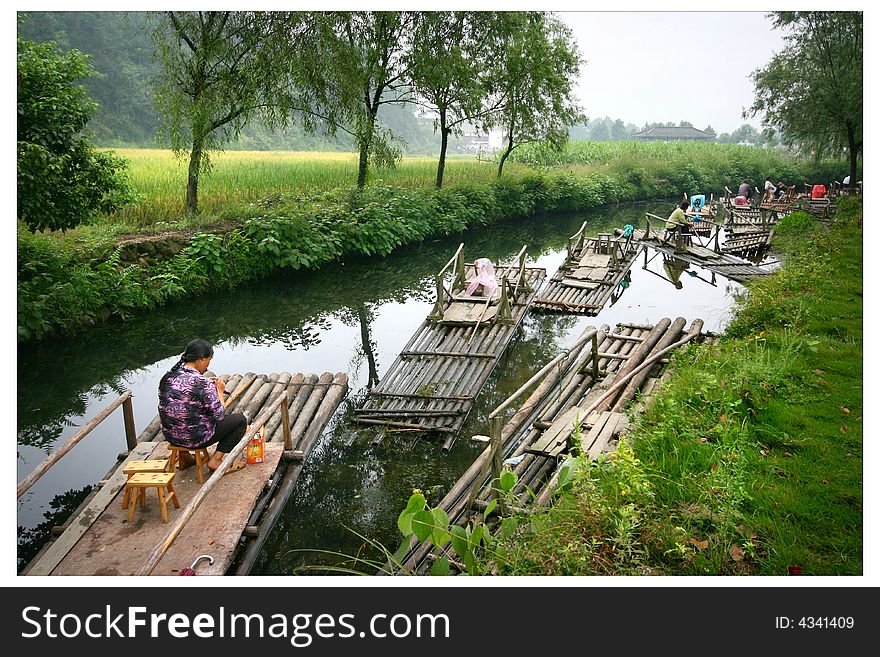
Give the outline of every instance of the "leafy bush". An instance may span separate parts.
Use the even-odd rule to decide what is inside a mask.
[[[74,83],[93,74],[87,55],[75,50],[62,54],[57,51],[54,42],[38,44],[18,38],[18,120],[17,125],[18,215],[32,231],[43,229],[55,230],[72,228],[97,213],[108,213],[120,208],[132,198],[124,173],[125,161],[109,153],[97,152],[80,133],[96,109],[96,105],[88,100],[84,88]]]

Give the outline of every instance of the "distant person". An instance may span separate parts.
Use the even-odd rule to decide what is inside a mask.
[[[683,235],[690,234],[690,224],[684,211],[689,207],[689,201],[684,200],[680,203],[669,216],[665,225],[666,233],[664,240],[677,234]]]
[[[747,181],[743,181],[738,189],[738,196],[744,196],[747,200],[750,199],[752,193],[752,189]]]
[[[845,188],[849,188],[850,186],[850,175],[847,175],[843,180],[843,187]]]
[[[225,387],[221,379],[204,376],[213,357],[213,348],[206,340],[196,339],[187,344],[184,352],[176,364],[161,378],[159,386],[159,411],[162,432],[170,444],[191,449],[204,448],[216,443],[217,447],[205,465],[213,472],[219,467],[224,456],[234,449],[246,432],[247,418],[241,413],[226,413],[224,397]],[[181,467],[186,469],[196,461],[191,454],[181,453]],[[231,465],[227,473],[242,469],[246,465],[242,460]]]
[[[769,199],[771,197],[775,197],[775,193],[777,189],[776,186],[774,186],[770,177],[767,177],[764,187],[765,193],[765,198]]]
[[[774,198],[779,199],[783,197],[787,192],[788,188],[782,181],[778,182],[775,190],[774,191]]]

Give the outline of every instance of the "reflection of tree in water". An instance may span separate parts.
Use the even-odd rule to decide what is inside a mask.
[[[368,388],[372,389],[379,382],[375,353],[377,346],[375,342],[371,337],[369,324],[374,318],[374,312],[371,310],[368,315],[366,306],[362,304],[357,309],[357,313],[360,327],[361,341],[361,348],[368,362]]]
[[[66,522],[73,512],[91,492],[93,486],[87,486],[78,490],[72,489],[53,497],[48,510],[43,513],[45,521],[30,529],[18,526],[18,548],[17,555],[19,572],[34,558],[51,537],[51,527],[59,526]]]

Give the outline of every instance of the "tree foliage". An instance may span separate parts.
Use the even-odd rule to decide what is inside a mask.
[[[763,113],[765,126],[778,126],[789,143],[799,142],[812,148],[818,155],[848,153],[850,160],[850,174],[855,180],[857,159],[862,150],[863,21],[861,12],[775,12],[774,28],[788,30],[785,49],[774,56],[768,65],[752,73],[756,99],[748,111],[752,116]]]
[[[492,124],[503,126],[505,147],[499,159],[498,176],[502,173],[504,164],[513,149],[522,144],[543,140],[553,148],[561,148],[567,140],[569,127],[585,119],[573,93],[574,80],[579,72],[582,61],[570,29],[556,17],[540,12],[511,12],[500,15],[492,35],[503,46],[495,48],[496,57],[487,77],[493,96],[498,99],[500,109],[493,115]]]
[[[248,12],[168,12],[161,13],[152,34],[162,66],[161,73],[154,79],[156,103],[161,112],[163,127],[176,154],[182,155],[189,151],[189,162],[186,204],[187,213],[197,211],[199,176],[210,168],[210,155],[227,141],[237,136],[260,106],[259,92],[266,71],[256,53],[261,41],[259,27],[261,20],[257,14]]]
[[[369,166],[394,166],[403,153],[394,140],[394,134],[378,121],[380,108],[386,105],[413,101],[409,69],[411,62],[407,55],[410,51],[417,12],[364,11],[358,12],[335,12],[322,21],[323,30],[317,44],[323,55],[315,60],[315,77],[327,77],[329,87],[325,104],[318,104],[317,111],[327,122],[349,133],[355,140],[359,153],[357,186],[361,189],[366,184]],[[334,111],[336,118],[327,115]]]
[[[82,134],[97,105],[89,100],[85,88],[76,83],[93,74],[89,57],[78,51],[59,52],[54,41],[38,44],[18,37],[17,44],[18,92],[17,113],[17,191],[18,215],[32,231],[44,229],[63,230],[74,227],[95,214],[112,212],[130,200],[130,192],[124,174],[125,161],[109,153],[98,152]]]

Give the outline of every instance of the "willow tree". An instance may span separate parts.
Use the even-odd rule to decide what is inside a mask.
[[[488,95],[483,79],[492,55],[488,34],[495,14],[486,12],[425,12],[419,15],[413,33],[412,46],[408,56],[410,78],[419,103],[435,114],[435,132],[439,132],[441,140],[436,179],[436,187],[442,187],[449,138],[451,134],[462,135],[464,123],[469,122],[480,128],[480,120],[489,115],[495,108],[485,102]]]
[[[796,142],[812,147],[818,155],[848,153],[850,180],[856,181],[858,158],[863,148],[862,130],[863,126],[863,18],[861,12],[775,12],[774,28],[788,30],[785,48],[771,59],[770,63],[752,74],[756,98],[748,112],[753,116],[763,112],[763,125],[779,127],[789,144]]]
[[[164,129],[176,154],[189,157],[186,197],[186,212],[195,212],[198,208],[198,188],[200,175],[210,170],[211,154],[239,135],[242,129],[259,113],[264,113],[268,120],[286,121],[289,117],[291,76],[297,69],[297,58],[310,56],[309,42],[313,35],[311,14],[291,12],[170,12],[162,12],[152,33],[161,63],[161,71],[154,81],[155,98],[161,114]]]
[[[412,98],[407,59],[416,12],[383,12],[336,12],[322,15],[319,24],[321,34],[317,41],[311,76],[324,78],[329,92],[312,110],[323,117],[327,126],[350,134],[356,142],[359,153],[357,185],[360,189],[365,185],[370,164],[378,166],[392,166],[402,154],[394,145],[392,133],[381,126],[377,118],[380,106],[391,103],[410,102]],[[330,110],[334,116],[326,116]]]
[[[515,148],[525,143],[542,142],[556,149],[562,148],[567,141],[569,127],[586,120],[573,93],[574,78],[578,75],[582,61],[570,29],[556,17],[542,12],[511,12],[502,14],[489,35],[497,45],[494,49],[498,55],[487,75],[491,98],[500,105],[491,123],[503,127],[505,147],[499,160],[498,177],[502,176],[504,163]]]

